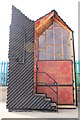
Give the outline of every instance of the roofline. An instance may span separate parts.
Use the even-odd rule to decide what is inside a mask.
[[[30,19],[24,14],[18,9],[13,5],[12,6],[12,10],[15,9],[22,13],[24,15],[25,15],[25,17],[31,21],[36,22],[41,19],[48,15],[48,14],[53,13],[54,13],[55,16],[55,13],[66,26],[70,31],[74,32],[66,23],[65,21],[64,23],[64,21],[58,14],[56,10],[53,10],[49,12],[43,16],[39,18],[35,21]]]
[[[64,21],[58,14],[56,10],[53,10],[51,11],[38,19],[34,22],[36,22],[41,19],[48,15],[48,14],[53,13],[57,15],[66,26],[69,30],[73,32],[73,30],[68,26],[66,22],[64,22]]]
[[[36,22],[41,19],[48,15],[49,14],[53,12],[54,12],[58,13],[54,10],[53,10],[49,12],[36,20],[34,21]]]
[[[67,24],[58,14],[57,11],[55,14],[59,17],[64,24],[73,32],[73,31]]]
[[[32,20],[24,14],[23,13],[20,9],[16,8],[13,4],[12,6],[12,11],[15,10],[16,10],[22,14],[25,18],[30,20],[30,21],[34,22],[36,21]]]

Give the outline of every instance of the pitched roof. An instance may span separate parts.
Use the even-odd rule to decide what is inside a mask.
[[[42,22],[45,21],[45,18],[48,18],[49,19],[51,14],[51,18],[53,16],[54,19],[58,20],[62,25],[65,26],[67,29],[73,32],[72,29],[66,24],[66,22],[64,22],[64,20],[58,14],[56,10],[52,10],[48,13],[38,19],[36,21],[29,19],[27,16],[25,16],[27,19],[29,19],[30,21],[34,21],[36,25],[39,27],[37,24],[37,23],[41,22],[41,20],[42,20]],[[15,9],[21,12],[19,9],[17,9],[16,7],[12,5],[12,9]],[[22,13],[23,16],[25,15]],[[42,19],[43,19],[43,20]],[[44,23],[43,24],[44,24]]]
[[[53,20],[57,20],[59,22],[69,30],[73,32],[71,28],[65,23],[67,22],[64,22],[64,21],[58,14],[55,10],[53,10],[51,11],[38,19],[34,22],[36,22],[36,24],[42,21],[43,19],[43,22],[44,20],[43,25],[45,21],[45,18],[50,17],[51,13],[53,17]]]

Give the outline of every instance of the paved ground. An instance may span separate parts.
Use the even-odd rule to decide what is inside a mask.
[[[6,94],[7,94],[5,86],[4,88],[1,88],[0,86],[0,118],[78,118],[78,108],[76,109],[66,109],[68,110],[64,109],[59,109],[59,112],[58,113],[52,112],[41,112],[37,111],[29,112],[8,112],[8,110],[6,108],[6,101],[5,103],[6,99]]]

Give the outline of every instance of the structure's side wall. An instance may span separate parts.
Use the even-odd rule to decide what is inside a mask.
[[[7,96],[7,108],[10,109],[14,110],[19,109],[17,110],[39,109],[50,109],[50,102],[45,100],[43,96],[39,96],[33,95],[34,81],[34,22],[30,20],[26,17],[18,10],[14,7],[12,9],[12,20],[10,29],[10,33],[9,50],[9,80]]]
[[[34,81],[38,80],[38,76],[36,79],[37,73],[38,71],[40,66],[37,66],[37,63],[41,61],[62,61],[63,59],[64,63],[66,61],[72,61],[70,72],[71,72],[70,79],[68,79],[70,84],[72,83],[72,88],[69,89],[72,90],[70,94],[72,94],[71,99],[72,99],[68,104],[67,100],[66,102],[60,102],[60,104],[67,104],[66,105],[66,106],[64,105],[63,108],[69,108],[67,107],[71,108],[68,106],[67,105],[69,104],[73,105],[72,107],[71,105],[72,109],[74,105],[75,107],[77,102],[76,97],[76,86],[75,73],[74,62],[75,64],[74,53],[74,47],[72,31],[65,25],[61,23],[62,22],[58,20],[61,18],[57,19],[54,15],[53,13],[53,17],[49,15],[48,17],[49,19],[43,21],[43,25],[41,22],[42,21],[41,19],[36,22],[35,25],[35,54],[34,59],[35,57],[34,67],[34,71],[36,72],[34,76]],[[60,80],[57,82],[61,83],[62,81],[61,77]],[[53,78],[55,77],[55,69],[54,71]],[[56,69],[55,65],[54,64],[53,68]],[[65,82],[63,84],[65,87],[66,79]],[[60,74],[57,73],[59,76],[60,78]],[[45,71],[43,71],[44,73],[47,69],[47,67]],[[34,89],[35,92],[37,90],[35,89]],[[63,69],[59,70],[62,71],[62,70]],[[37,24],[39,23],[40,25]],[[49,26],[46,25],[48,24]],[[47,20],[47,24],[46,22]],[[46,65],[44,66],[46,67]],[[36,84],[35,87],[36,88]],[[44,80],[44,77],[43,78]]]

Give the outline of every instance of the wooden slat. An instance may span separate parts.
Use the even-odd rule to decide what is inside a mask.
[[[40,23],[37,27],[36,25],[36,30],[37,30],[42,27],[42,24],[44,24],[44,26],[53,15],[53,13],[51,13],[38,21],[40,21]],[[37,25],[37,22],[36,23]]]
[[[74,90],[74,100],[75,100],[74,104],[76,105],[76,90],[75,81],[76,83],[75,78],[74,66],[74,55],[73,52],[74,52],[73,49],[73,42],[72,41],[73,39],[72,36],[72,32],[70,32],[70,38],[69,39],[72,39],[72,40],[70,40],[71,48],[71,56],[72,56],[73,56],[73,57],[72,57],[71,58],[73,62],[73,76],[74,84],[73,82]]]
[[[61,38],[62,48],[62,52],[63,56],[62,57],[62,61],[64,58],[64,54],[63,43],[63,37],[62,32],[62,28],[60,29],[61,31]]]
[[[38,29],[36,29],[36,33],[37,35],[41,35],[50,25],[52,25],[53,18],[52,20],[52,18],[48,20],[45,25],[43,25]]]
[[[54,32],[53,36],[54,46],[54,61],[56,59],[55,52],[56,51],[55,48],[55,35],[54,26],[53,27],[53,34]],[[53,23],[54,24],[54,20]]]
[[[73,109],[77,107],[74,105],[58,105],[58,108],[73,108]]]
[[[45,61],[46,59],[46,30],[45,32]]]

